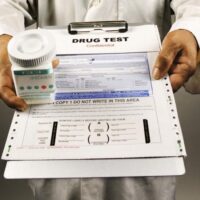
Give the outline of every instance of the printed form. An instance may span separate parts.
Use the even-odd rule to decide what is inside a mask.
[[[24,113],[20,113],[16,112],[13,121],[4,151],[3,158],[13,160],[68,159],[126,158],[147,157],[172,157],[185,155],[185,150],[182,135],[172,91],[167,76],[162,80],[154,81],[151,76],[152,67],[158,52],[129,52],[123,53],[100,53],[76,54],[72,55],[66,54],[57,55],[61,62],[55,71],[56,91],[54,95],[55,100],[53,104],[46,105],[32,106]]]

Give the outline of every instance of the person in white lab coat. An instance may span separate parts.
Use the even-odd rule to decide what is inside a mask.
[[[169,72],[172,85],[174,91],[178,90],[193,75],[197,68],[197,54],[199,49],[200,39],[200,0],[194,0],[119,0],[38,0],[0,0],[0,98],[9,106],[24,111],[27,106],[21,98],[17,97],[14,91],[10,68],[11,67],[7,53],[7,45],[12,36],[18,32],[23,31],[25,27],[37,21],[39,26],[50,25],[66,25],[70,22],[75,21],[116,20],[126,20],[132,23],[152,23],[158,25],[161,36],[163,38],[162,49],[155,64],[153,75],[155,79],[159,79]],[[35,198],[39,200],[70,200],[68,199],[99,200],[131,200],[135,199],[150,200],[171,200],[175,199],[175,177],[143,177],[135,178],[127,177],[125,178],[104,178],[82,179],[64,179],[42,180],[30,180],[30,185],[33,191]],[[176,21],[171,27],[170,5],[175,13]],[[193,89],[190,83],[189,89]],[[190,81],[192,84],[196,81]],[[37,6],[39,8],[37,13]]]

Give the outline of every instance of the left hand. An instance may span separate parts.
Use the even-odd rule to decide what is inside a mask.
[[[159,54],[155,63],[153,71],[153,76],[156,80],[161,78],[167,74],[169,72],[169,76],[173,90],[173,91],[177,91],[180,87],[184,85],[184,83],[188,81],[189,77],[194,74],[195,71],[197,66],[197,59],[198,45],[196,40],[193,34],[186,30],[181,30],[183,29],[174,31],[168,33],[164,39],[162,45],[162,49]]]

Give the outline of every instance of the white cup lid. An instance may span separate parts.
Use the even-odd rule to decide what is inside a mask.
[[[38,29],[34,30],[28,30],[18,34],[11,39],[8,45],[8,51],[11,61],[20,66],[25,67],[29,67],[36,66],[45,62],[53,57],[55,53],[55,46],[56,48],[55,40],[48,31],[40,30],[41,29]]]

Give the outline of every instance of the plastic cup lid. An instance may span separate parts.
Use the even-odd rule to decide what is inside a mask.
[[[55,53],[55,46],[56,48],[55,40],[51,34],[47,31],[38,29],[36,30],[28,30],[21,33],[20,33],[12,38],[8,45],[8,51],[11,61],[20,66],[25,67],[38,66],[36,65],[41,64],[47,61],[53,57]]]

